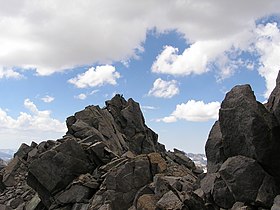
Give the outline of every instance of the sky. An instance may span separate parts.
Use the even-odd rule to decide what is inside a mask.
[[[240,84],[250,84],[258,101],[264,103],[275,86],[275,82],[280,66],[280,0],[238,0],[234,1],[226,0],[144,0],[140,1],[122,0],[50,0],[46,1],[30,0],[0,0],[0,148],[17,149],[23,142],[29,144],[33,141],[39,142],[44,140],[61,138],[66,132],[65,119],[89,105],[98,105],[104,108],[104,102],[112,98],[116,93],[123,94],[126,99],[131,98],[140,103],[147,125],[159,134],[159,141],[169,149],[177,148],[187,152],[204,153],[204,146],[213,123],[217,120],[219,107],[227,92],[234,86]]]

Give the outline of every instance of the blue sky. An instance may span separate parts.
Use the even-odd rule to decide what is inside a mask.
[[[77,1],[55,0],[45,1],[21,0],[1,1],[0,15],[0,148],[17,148],[23,142],[29,143],[33,140],[38,142],[43,140],[60,138],[65,132],[65,118],[91,104],[101,106],[116,93],[123,94],[125,98],[132,98],[140,103],[146,120],[146,124],[159,134],[159,141],[165,144],[167,149],[178,148],[188,152],[203,153],[209,131],[217,118],[219,106],[225,95],[234,85],[250,83],[258,100],[264,102],[275,85],[275,81],[280,65],[280,2],[275,0],[267,1],[220,1],[154,0],[134,2],[128,0],[112,1]]]

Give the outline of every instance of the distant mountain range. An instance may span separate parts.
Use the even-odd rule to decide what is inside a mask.
[[[12,149],[0,149],[0,159],[5,160],[3,161],[7,161],[11,159],[16,151]]]
[[[196,166],[202,168],[204,172],[207,172],[207,159],[205,154],[198,154],[190,153],[186,153],[187,157],[189,157],[194,162]]]

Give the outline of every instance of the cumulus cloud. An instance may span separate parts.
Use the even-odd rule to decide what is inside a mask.
[[[25,108],[31,113],[25,112],[20,112],[19,116],[16,118],[14,118],[8,115],[8,113],[4,110],[0,108],[0,130],[2,129],[13,130],[14,132],[25,131],[50,132],[48,131],[57,132],[64,132],[66,131],[66,127],[64,123],[62,123],[58,120],[51,117],[51,111],[47,110],[40,111],[34,103],[29,99],[24,99],[24,104]]]
[[[84,100],[87,98],[87,95],[83,93],[80,94],[74,97],[77,99]]]
[[[106,84],[115,85],[117,84],[117,79],[120,78],[120,73],[116,71],[115,67],[110,65],[106,65],[102,66],[97,66],[96,68],[92,67],[85,72],[67,81],[70,83],[75,85],[76,87],[81,88],[94,87],[98,86],[102,86]]]
[[[214,120],[218,119],[218,114],[220,106],[220,102],[215,102],[205,103],[202,101],[189,100],[187,103],[178,104],[175,110],[170,114],[172,115],[156,120],[168,123],[175,122],[180,119],[188,121],[197,122],[201,122],[215,119]]]
[[[239,0],[233,2],[214,0],[210,2],[208,0],[194,1],[176,0],[172,1],[164,0],[155,0],[134,2],[129,0],[89,1],[81,1],[54,0],[44,1],[25,0],[9,2],[1,0],[0,17],[0,26],[1,30],[0,39],[0,66],[11,67],[15,66],[28,69],[29,68],[35,69],[39,75],[47,75],[86,64],[99,63],[128,60],[135,57],[146,37],[147,30],[155,28],[159,33],[171,30],[177,30],[193,47],[185,53],[197,52],[201,45],[208,47],[213,41],[230,39],[240,43],[237,35],[253,26],[256,19],[269,14],[279,12],[280,4],[279,0],[261,1],[250,0],[246,2]],[[218,42],[219,46],[223,46],[223,42]],[[188,71],[194,71],[190,67]],[[205,64],[203,60],[201,67]]]
[[[260,62],[260,66],[258,70],[261,76],[265,78],[266,86],[266,90],[264,94],[265,98],[268,98],[270,94],[274,88],[276,84],[276,80],[278,73],[280,69],[280,61],[279,57],[280,53],[280,31],[277,25],[277,23],[268,23],[265,25],[259,25],[256,30],[256,36],[255,49],[260,56],[259,60]]]
[[[55,98],[51,96],[47,95],[46,96],[41,98],[41,100],[45,102],[46,103],[52,103],[50,102],[54,101]]]
[[[161,78],[157,78],[159,79],[156,79],[151,90],[149,91],[148,95],[153,96],[160,98],[171,98],[176,95],[179,94],[179,90],[177,81],[175,80],[167,81],[161,79]]]
[[[29,144],[33,141],[39,142],[44,140],[60,138],[65,133],[67,129],[65,124],[56,119],[51,116],[51,111],[47,110],[39,110],[35,104],[29,99],[24,99],[24,107],[27,109],[26,112],[20,112],[18,116],[14,117],[9,115],[9,110],[0,108],[0,148],[18,148],[23,142]]]
[[[212,62],[227,49],[229,48],[230,41],[212,40],[210,41],[200,41],[196,42],[186,49],[184,51],[182,54],[178,54],[178,49],[171,46],[165,46],[161,54],[158,55],[155,61],[152,66],[152,72],[158,73],[162,73],[176,75],[180,75],[201,74],[207,72],[207,65]]]

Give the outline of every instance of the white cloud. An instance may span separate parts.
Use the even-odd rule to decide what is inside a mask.
[[[106,65],[102,66],[97,66],[96,68],[92,67],[85,72],[76,76],[76,77],[69,80],[67,81],[70,83],[75,85],[76,87],[81,88],[91,87],[102,86],[106,84],[115,85],[117,84],[116,80],[120,77],[120,73],[116,71],[114,66],[109,65]]]
[[[162,98],[171,98],[176,95],[179,94],[179,90],[177,81],[175,80],[167,81],[161,79],[161,78],[157,78],[159,79],[156,79],[151,90],[149,91],[148,95],[157,97]]]
[[[152,72],[158,73],[162,73],[176,75],[181,75],[200,74],[204,73],[208,71],[207,66],[210,62],[212,62],[227,49],[229,48],[229,44],[221,40],[212,40],[210,41],[200,41],[196,42],[186,49],[184,51],[182,54],[178,54],[178,49],[171,46],[165,46],[161,54],[157,56],[156,60],[152,66]]]
[[[269,23],[265,25],[259,25],[256,30],[256,35],[255,50],[259,53],[260,57],[259,59],[260,63],[260,66],[258,70],[261,76],[265,78],[266,86],[266,90],[264,94],[265,99],[266,97],[267,99],[274,88],[276,84],[276,80],[278,73],[280,69],[280,61],[279,57],[280,53],[280,31],[276,23]]]
[[[78,95],[74,96],[74,98],[82,100],[84,100],[89,96],[96,94],[96,93],[100,91],[98,90],[92,90],[91,92],[83,93],[82,93]]]
[[[83,93],[80,94],[74,97],[77,99],[84,100],[87,98],[87,95]]]
[[[50,131],[55,132],[64,132],[66,131],[66,127],[64,123],[62,123],[58,120],[51,117],[51,111],[47,110],[40,111],[34,103],[29,99],[25,99],[24,104],[25,108],[29,110],[30,114],[26,112],[20,112],[19,116],[16,118],[14,118],[8,115],[7,112],[0,108],[0,130],[4,129],[13,130],[15,131],[13,132],[24,131],[29,131],[46,132]]]
[[[141,106],[141,109],[146,110],[153,110],[158,109],[156,107],[152,106],[147,106],[143,105],[145,106]]]
[[[218,119],[218,114],[220,106],[220,102],[215,102],[205,103],[202,101],[189,100],[187,103],[178,104],[175,110],[170,114],[172,115],[156,120],[158,121],[162,121],[168,123],[175,122],[180,119],[188,121],[197,122],[201,122],[215,119],[214,120]]]
[[[45,102],[46,103],[52,103],[50,102],[54,101],[55,98],[48,95],[46,95],[46,96],[41,98],[41,100]]]
[[[11,69],[9,69],[1,68],[1,65],[0,68],[0,79],[5,78],[10,78],[19,79],[24,78],[22,77],[24,76],[19,73]]]
[[[33,141],[39,142],[44,140],[61,138],[61,136],[65,134],[66,130],[66,124],[59,121],[51,116],[51,111],[47,110],[39,110],[35,104],[29,99],[24,99],[24,107],[28,110],[25,112],[20,112],[17,117],[13,117],[8,114],[9,110],[0,108],[0,148],[12,148],[17,149],[23,142],[29,144]]]
[[[166,0],[134,1],[128,0],[112,1],[82,1],[52,0],[44,1],[25,0],[9,2],[1,0],[0,17],[0,26],[1,30],[0,39],[0,65],[6,67],[14,67],[35,68],[38,75],[48,75],[60,71],[87,64],[100,63],[128,60],[135,57],[146,37],[147,30],[154,28],[159,32],[165,32],[169,30],[175,30],[182,34],[193,45],[189,51],[196,53],[202,43],[210,43],[214,40],[232,40],[236,43],[241,43],[238,35],[254,25],[254,21],[263,16],[274,13],[279,13],[280,4],[279,0],[261,1],[249,0],[245,2],[241,0],[232,2],[216,0],[210,2],[206,0],[196,1],[177,0],[171,1]],[[223,46],[223,42],[218,46]],[[201,66],[205,65],[202,61]],[[206,58],[207,61],[212,58]]]

